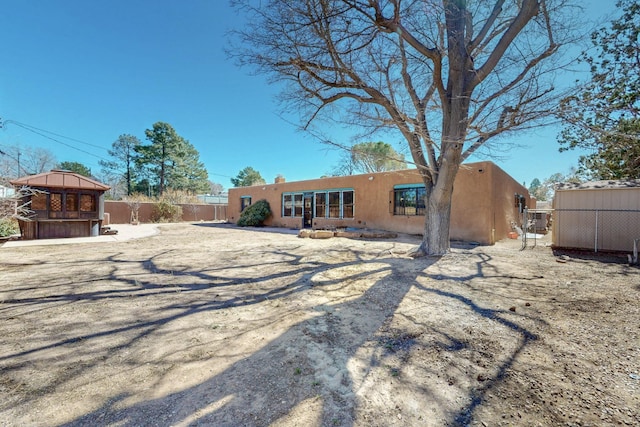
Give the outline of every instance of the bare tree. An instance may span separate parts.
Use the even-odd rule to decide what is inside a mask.
[[[15,193],[9,197],[4,198],[0,198],[0,223],[8,221],[12,221],[15,225],[19,221],[28,222],[33,220],[35,213],[32,209],[31,205],[33,197],[47,195],[46,191],[26,186],[22,186],[18,189],[16,189]],[[1,233],[0,237],[5,237]],[[4,229],[0,224],[0,228]]]
[[[96,177],[97,180],[106,184],[110,187],[107,194],[112,200],[117,200],[127,195],[127,189],[126,180],[121,173],[116,171],[112,171],[104,167],[101,172]]]
[[[0,175],[11,178],[17,178],[21,176],[43,173],[55,168],[57,161],[54,154],[50,151],[46,149],[37,147],[3,146],[0,156]]]
[[[208,182],[209,188],[209,194],[214,195],[218,195],[224,192],[224,187],[220,184],[209,180]]]
[[[550,115],[558,97],[553,85],[554,72],[560,66],[555,59],[559,49],[567,40],[558,38],[572,34],[565,25],[574,21],[559,14],[566,0],[412,0],[273,0],[269,1],[231,0],[235,7],[247,15],[247,26],[234,32],[230,53],[239,62],[284,83],[282,99],[291,110],[299,112],[303,118],[302,127],[311,130],[314,123],[330,118],[361,127],[369,133],[394,129],[407,141],[412,162],[421,173],[426,189],[426,211],[423,241],[415,255],[440,255],[449,251],[449,227],[453,184],[461,163],[498,135],[540,124],[542,119]]]
[[[122,199],[128,206],[130,210],[130,223],[135,225],[139,225],[139,211],[142,203],[149,201],[148,197],[136,194],[126,196]]]

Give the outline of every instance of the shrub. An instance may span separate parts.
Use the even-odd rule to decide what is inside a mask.
[[[159,198],[159,200],[173,204],[181,204],[200,203],[200,201],[195,194],[182,190],[169,189],[165,189],[163,193]]]
[[[0,218],[0,237],[7,237],[15,234],[19,234],[20,232],[19,228],[18,223],[14,218],[4,217],[6,218]]]
[[[264,199],[258,201],[252,205],[246,208],[241,214],[236,225],[241,226],[262,226],[265,220],[271,216],[272,214],[269,203]]]
[[[182,220],[182,213],[183,215],[182,207],[177,205],[172,204],[166,201],[160,201],[154,204],[154,211],[152,217],[152,222],[178,222]]]

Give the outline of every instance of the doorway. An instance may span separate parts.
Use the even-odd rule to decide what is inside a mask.
[[[312,228],[313,222],[312,223],[313,215],[313,193],[304,193],[303,200],[303,228]]]

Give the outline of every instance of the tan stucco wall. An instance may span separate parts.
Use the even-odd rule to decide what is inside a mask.
[[[196,221],[227,220],[227,205],[198,204],[194,205],[186,204],[181,205],[183,213],[181,221]],[[109,224],[126,224],[130,222],[131,218],[131,210],[126,202],[120,201],[105,201],[104,204],[105,213],[109,213]],[[152,222],[155,204],[150,202],[140,203],[138,215],[139,221],[143,223]]]
[[[235,223],[240,216],[241,196],[250,196],[253,203],[261,199],[267,199],[274,214],[265,225],[293,228],[302,228],[302,218],[282,218],[282,194],[286,192],[317,191],[332,189],[353,189],[355,193],[355,213],[353,219],[341,219],[313,218],[313,228],[324,228],[347,227],[378,229],[411,234],[423,234],[424,216],[407,216],[393,215],[393,191],[395,185],[408,184],[422,184],[421,178],[415,169],[309,180],[229,189],[229,222]],[[514,204],[514,194],[519,193],[529,197],[527,190],[490,161],[463,165],[458,174],[454,187],[450,237],[454,240],[477,241],[484,244],[491,244],[500,239],[505,238],[510,229],[510,223],[514,220],[518,223],[518,214]]]

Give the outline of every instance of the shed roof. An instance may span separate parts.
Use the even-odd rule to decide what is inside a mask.
[[[556,190],[583,190],[606,189],[619,189],[636,188],[640,189],[640,180],[604,180],[600,181],[593,181],[581,183],[559,183],[556,188]]]
[[[62,170],[53,170],[49,172],[27,176],[10,181],[13,186],[22,186],[24,185],[34,187],[55,188],[106,191],[111,187],[99,182],[73,172]]]

